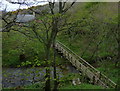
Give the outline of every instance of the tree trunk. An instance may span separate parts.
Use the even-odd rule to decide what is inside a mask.
[[[45,76],[46,80],[45,87],[45,91],[51,91],[50,84],[50,69],[46,69],[46,78]]]
[[[51,35],[47,42],[46,47],[46,67],[48,67],[48,69],[46,69],[46,80],[45,87],[45,91],[51,91],[50,84],[50,64],[48,63],[49,59],[50,53],[51,44],[55,44],[54,43],[57,33],[58,28],[57,30],[57,24],[58,22],[56,18],[53,18],[52,21],[53,21],[52,24],[52,28]],[[56,69],[56,68],[55,67],[55,69]]]
[[[50,65],[48,61],[49,61],[50,51],[50,45],[47,45],[46,50],[46,61],[45,59],[46,63],[46,68],[47,66],[46,71],[45,82],[46,80],[45,85],[45,91],[51,91],[50,84]]]
[[[55,39],[53,43],[54,56],[53,62],[54,74],[54,86],[53,91],[59,91],[57,90],[58,84],[57,78],[56,67],[56,54],[55,43]]]

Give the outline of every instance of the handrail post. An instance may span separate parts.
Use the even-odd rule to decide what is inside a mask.
[[[95,85],[95,76],[93,76],[93,85]]]
[[[70,60],[71,60],[72,63],[72,55]]]
[[[81,64],[79,66],[81,71]]]

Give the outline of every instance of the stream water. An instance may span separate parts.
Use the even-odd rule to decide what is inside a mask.
[[[2,68],[2,86],[3,88],[14,87],[20,86],[29,85],[33,83],[44,81],[45,70],[44,68],[36,67],[34,68]],[[68,72],[73,73],[78,73],[80,72],[76,70],[73,66],[69,64],[68,66],[67,64],[67,68]],[[58,68],[57,69],[57,73],[58,73],[60,78],[63,76],[62,69]],[[51,71],[51,77],[53,77],[53,71]],[[52,70],[53,70],[52,66],[51,69]]]

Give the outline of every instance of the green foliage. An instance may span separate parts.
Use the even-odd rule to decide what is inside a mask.
[[[96,5],[102,3],[100,2],[88,2],[87,4],[86,2],[85,8],[88,9],[92,8]]]
[[[15,64],[13,65],[19,64],[17,62],[19,59],[19,51],[17,50],[10,50],[8,53],[8,55],[10,58],[8,61],[10,62],[8,64],[10,65]],[[9,56],[9,55],[10,55],[11,56]]]
[[[20,62],[19,62],[19,51],[18,50],[10,50],[8,51],[8,54],[5,55],[5,57],[8,57],[8,58],[2,58],[6,60],[3,60],[3,65],[5,65],[5,66],[15,66],[18,65]],[[4,57],[4,54],[3,57]],[[9,58],[9,59],[8,59]]]
[[[22,61],[20,65],[17,65],[17,67],[22,67],[27,66],[25,67],[30,66],[34,67],[39,66],[44,66],[45,65],[45,61],[41,60],[38,60],[40,59],[36,56],[35,55],[35,59],[31,61],[32,60],[23,62]]]
[[[69,39],[69,34],[66,34],[62,33],[62,34],[58,36],[58,40],[64,44],[77,54],[87,61],[91,63],[93,63],[90,61],[96,61],[100,56],[100,58],[109,57],[114,57],[113,59],[108,61],[108,58],[107,60],[108,62],[104,62],[104,61],[106,60],[102,60],[103,62],[101,62],[96,63],[95,67],[99,67],[98,70],[99,70],[109,78],[115,82],[116,84],[118,81],[118,74],[117,76],[118,70],[119,69],[115,68],[115,62],[114,62],[116,60],[115,56],[118,55],[118,45],[116,39],[118,35],[117,32],[119,30],[117,24],[118,26],[118,15],[116,5],[118,4],[112,3],[108,3],[104,4],[100,4],[99,6],[95,5],[95,9],[93,6],[90,6],[90,8],[91,12],[87,12],[90,10],[86,9],[83,11],[87,11],[86,12],[80,11],[83,13],[83,17],[79,11],[77,12],[73,15],[74,19],[79,21],[83,19],[81,18],[86,18],[82,21],[77,24],[80,26],[73,31],[72,29],[71,34],[72,36],[77,32],[76,36],[70,41],[68,41]],[[71,85],[67,87],[66,85],[63,85],[63,88],[67,89],[71,88],[70,89],[76,88]],[[81,29],[82,30],[84,31],[84,34],[80,34]],[[69,78],[66,78],[65,82],[68,84],[70,84],[66,82],[70,82],[71,81],[66,81]],[[85,86],[84,86],[86,90],[87,87]],[[93,87],[88,87],[89,88],[87,89],[91,88]],[[98,47],[97,49],[97,45],[99,45]],[[82,86],[80,89],[83,88]],[[106,35],[105,36],[105,37],[102,36]],[[109,61],[113,61],[113,62],[111,62]],[[114,5],[114,9],[113,7]],[[83,54],[84,52],[84,56]],[[93,58],[92,56],[93,54]]]
[[[112,56],[117,55],[117,40],[116,42],[117,30],[116,32],[117,25],[118,21],[117,23],[118,15],[116,5],[118,4],[114,3],[104,3],[100,4],[99,2],[91,3],[85,3],[80,9],[81,11],[80,13],[79,10],[72,16],[71,21],[73,21],[73,25],[69,27],[73,27],[71,30],[67,30],[70,31],[70,35],[69,33],[67,34],[62,33],[62,34],[58,36],[58,40],[60,41],[76,53],[80,56],[82,56],[85,60],[90,61],[92,58],[92,60],[96,60],[97,57]],[[88,12],[91,11],[85,8],[83,8],[87,5],[92,9],[94,9],[94,11]],[[74,28],[74,22],[75,22],[78,21],[77,28]],[[114,9],[113,7],[111,11],[110,8],[114,6]],[[83,16],[81,16],[81,13],[82,11]],[[98,7],[93,7],[93,6],[97,6]],[[78,7],[77,5],[76,7]],[[103,8],[104,6],[104,10]],[[80,18],[79,16],[80,14]],[[85,10],[82,10],[83,9]],[[68,41],[69,40],[71,41]]]
[[[104,60],[103,62],[100,62],[96,63],[100,65],[99,66],[97,69],[104,74],[109,78],[115,82],[116,84],[118,80],[118,76],[119,77],[117,73],[118,73],[119,69],[120,68],[115,67],[115,62],[109,61]]]
[[[11,66],[9,65],[15,66],[19,64],[23,61],[25,62],[26,61],[32,62],[32,64],[34,60],[37,61],[38,60],[42,60],[40,62],[43,60],[44,56],[44,54],[43,45],[36,40],[35,39],[31,40],[25,36],[19,33],[20,32],[15,32],[11,31],[11,32],[8,33],[10,34],[4,33],[3,34],[3,51],[2,49],[3,53],[2,52],[3,60],[3,66]],[[25,55],[25,60],[24,58],[21,62],[20,59],[20,55],[23,54]],[[35,56],[37,56],[37,59],[37,60],[36,60],[36,58]]]
[[[44,82],[38,82],[40,83],[31,84],[33,85],[29,85],[22,87],[25,89],[41,89],[42,90],[44,86]]]

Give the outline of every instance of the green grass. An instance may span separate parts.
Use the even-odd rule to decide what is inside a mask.
[[[79,85],[75,85],[75,86],[71,84],[67,84],[64,86],[57,89],[59,90],[74,90],[87,89],[104,89],[104,88],[99,86],[85,83],[83,83]],[[29,85],[22,87],[19,88],[19,90],[21,89],[24,90],[28,90],[26,89],[31,90],[35,90],[39,89],[43,90],[43,85],[40,84],[40,83],[36,83],[38,84]],[[14,90],[17,88],[4,88],[4,90],[2,91],[9,91],[10,89]]]
[[[66,90],[68,89],[69,90],[73,90],[77,89],[75,90],[82,89],[105,89],[99,86],[85,83],[83,83],[79,85],[74,85],[76,86],[69,84],[59,88],[61,90],[65,89],[63,90],[67,89]]]
[[[44,87],[43,82],[39,83],[36,83],[32,85],[27,85],[22,88],[26,89],[42,89]]]
[[[2,43],[3,47],[2,52],[3,56],[2,54],[3,58],[3,66],[7,66],[7,67],[11,66],[15,66],[21,63],[20,59],[19,58],[20,55],[23,54],[25,55],[25,61],[33,61],[35,58],[36,55],[39,59],[39,60],[43,60],[44,56],[44,53],[43,46],[39,41],[35,39],[31,40],[22,34],[18,33],[20,32],[14,32],[12,31],[8,33],[3,33]]]
[[[99,63],[98,62],[99,66],[97,69],[104,74],[109,78],[116,83],[117,83],[119,75],[118,77],[118,74],[119,68],[115,67],[115,63],[110,61],[104,61]]]

